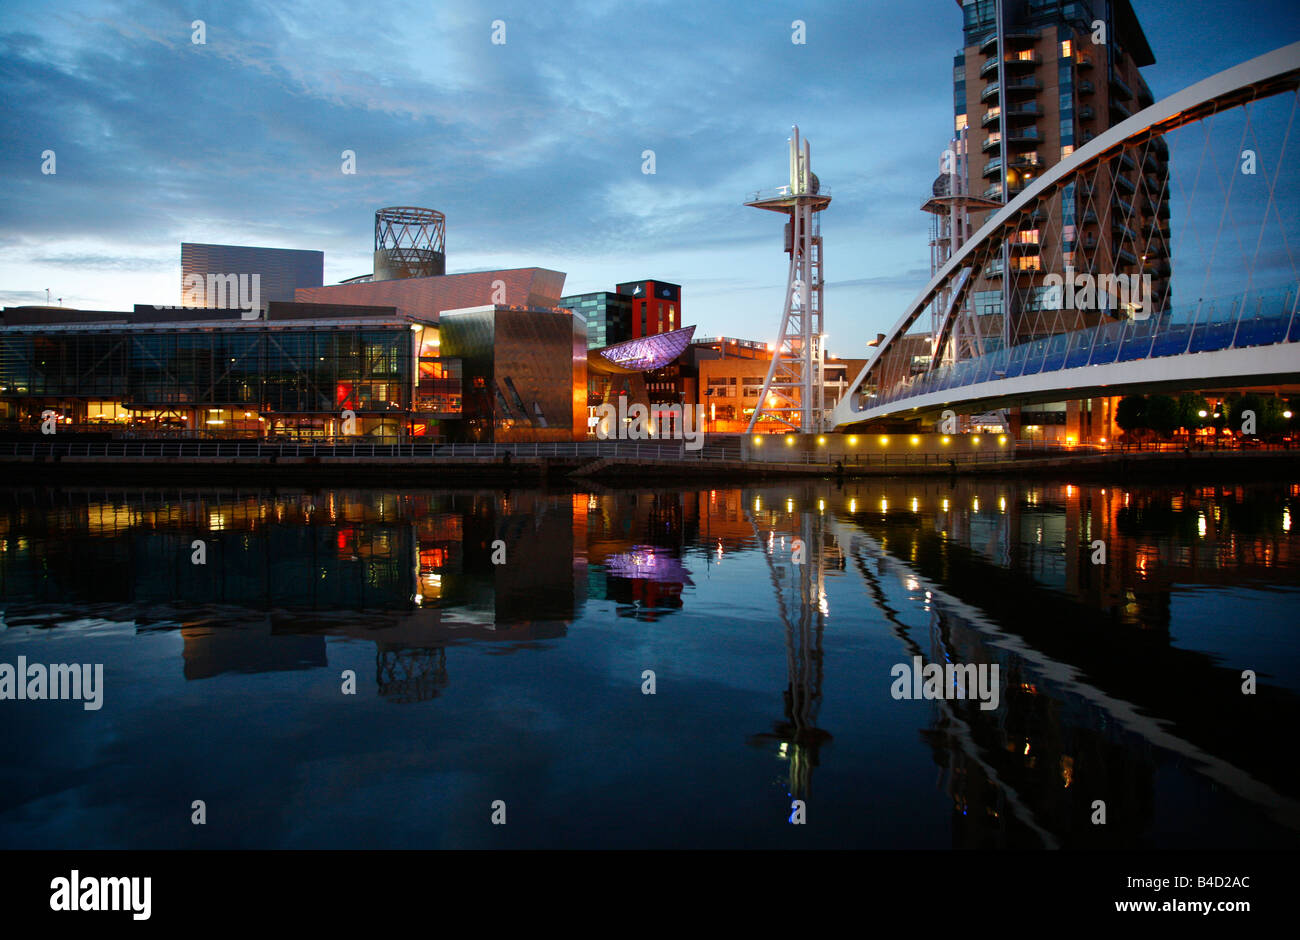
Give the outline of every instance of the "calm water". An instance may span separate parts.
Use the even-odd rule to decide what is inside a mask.
[[[0,701],[0,847],[1300,847],[1300,788],[1289,738],[1300,717],[1300,626],[1300,485],[1100,487],[1048,483],[897,481],[707,489],[603,490],[595,493],[360,489],[258,491],[0,490],[0,663],[103,663],[103,708],[90,712],[74,701]],[[997,708],[968,700],[895,700],[891,668],[919,656],[926,662],[999,665]],[[1244,669],[1258,672],[1257,695],[1241,694]],[[192,801],[206,801],[207,825],[191,825]],[[804,801],[806,825],[789,824],[793,800]],[[495,800],[505,801],[506,825],[490,823]],[[194,540],[206,542],[206,565],[193,564]],[[1096,800],[1105,801],[1106,825],[1091,823]],[[1095,539],[1105,541],[1106,564],[1093,564]],[[345,671],[355,671],[356,694],[342,694]]]

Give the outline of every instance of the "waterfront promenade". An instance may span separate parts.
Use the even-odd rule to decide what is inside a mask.
[[[890,476],[903,473],[936,475],[1055,474],[1064,471],[1101,475],[1139,470],[1174,473],[1232,468],[1233,472],[1294,472],[1300,465],[1300,451],[1286,444],[1251,443],[1217,447],[1185,448],[1179,445],[1069,447],[1022,441],[1001,451],[956,451],[950,455],[902,452],[894,454],[785,453],[775,448],[761,457],[743,454],[739,438],[728,436],[691,451],[680,441],[625,442],[612,441],[481,444],[270,443],[254,441],[168,440],[85,440],[0,442],[0,473],[7,479],[62,479],[104,475],[140,480],[182,475],[191,479],[245,474],[332,477],[399,478],[413,482],[463,480],[467,482],[581,479],[589,480],[690,479],[795,476]]]

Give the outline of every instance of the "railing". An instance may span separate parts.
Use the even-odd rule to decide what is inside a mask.
[[[612,441],[492,443],[320,444],[285,444],[233,441],[36,441],[0,442],[0,457],[135,458],[139,459],[198,458],[238,459],[275,458],[380,458],[388,460],[406,458],[444,459],[467,458],[529,458],[542,457],[599,459],[604,457],[678,461],[741,460],[739,440],[710,444],[706,443],[697,450],[686,449],[684,441]]]
[[[1113,363],[1300,341],[1300,287],[1281,292],[1240,297],[1215,302],[1191,304],[1181,310],[1155,314],[1144,320],[1109,321],[1084,330],[1057,334],[943,366],[928,373],[906,379],[891,388],[879,391],[866,407],[856,406],[858,411],[877,408],[899,400],[990,381]],[[1219,315],[1218,305],[1227,306],[1226,315]]]

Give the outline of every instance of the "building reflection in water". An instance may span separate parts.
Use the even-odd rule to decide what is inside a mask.
[[[1272,685],[1251,697],[1240,695],[1240,672],[1213,657],[1175,645],[1170,630],[1174,595],[1254,583],[1295,583],[1296,545],[1288,523],[1297,487],[1266,484],[1226,487],[1115,487],[920,480],[853,485],[836,497],[843,534],[878,610],[891,622],[907,656],[920,655],[928,662],[998,663],[1003,678],[1001,703],[994,711],[980,711],[976,702],[937,701],[927,735],[953,804],[953,843],[962,846],[1139,846],[1156,819],[1156,778],[1167,761],[1192,768],[1210,784],[1255,804],[1283,827],[1300,831],[1300,809],[1288,756],[1275,746],[1260,710],[1285,724],[1300,717],[1295,690]],[[1124,810],[1123,826],[1092,825],[1094,799]],[[1104,564],[1095,551],[1100,541],[1107,548]]]
[[[1175,603],[1248,584],[1293,587],[1300,566],[1296,484],[1082,486],[1062,483],[923,478],[727,489],[561,492],[330,490],[317,492],[9,490],[0,495],[0,588],[5,624],[49,626],[95,617],[180,633],[185,678],[325,668],[328,637],[373,642],[378,695],[394,703],[436,699],[455,674],[456,643],[491,640],[505,653],[563,638],[591,600],[612,602],[616,613],[637,622],[668,618],[705,599],[687,590],[733,555],[763,555],[771,598],[760,632],[778,623],[784,633],[786,680],[778,721],[747,741],[785,760],[788,794],[805,800],[831,734],[817,724],[823,697],[823,641],[832,602],[843,606],[845,630],[888,624],[902,661],[998,663],[1003,681],[999,708],[983,712],[975,702],[937,701],[922,732],[952,805],[954,845],[1136,846],[1156,818],[1157,779],[1171,760],[1285,825],[1300,827],[1291,757],[1273,733],[1300,719],[1293,670],[1262,670],[1256,697],[1240,695],[1240,664],[1177,643]],[[1094,827],[1088,820],[1094,798],[1125,809],[1124,825]],[[195,540],[206,545],[206,565],[191,563]],[[793,564],[796,538],[806,551],[805,564]],[[1093,564],[1098,541],[1106,546],[1105,564]]]
[[[426,701],[448,684],[447,644],[474,639],[526,644],[562,637],[586,600],[585,552],[575,542],[577,513],[587,508],[570,494],[515,492],[398,493],[383,491],[329,491],[316,493],[138,492],[116,494],[73,491],[15,492],[0,508],[0,597],[4,598],[6,622],[60,622],[68,609],[136,624],[140,630],[180,630],[184,676],[196,681],[227,673],[261,673],[326,667],[326,637],[349,637],[375,643],[378,694],[394,702]],[[493,564],[495,542],[503,543],[507,564]],[[194,554],[200,541],[207,556],[197,565]]]
[[[683,608],[682,590],[694,583],[682,558],[684,546],[693,537],[697,527],[696,507],[679,491],[610,491],[585,497],[587,509],[582,533],[591,576],[587,586],[589,599],[614,601],[618,616],[651,622]]]

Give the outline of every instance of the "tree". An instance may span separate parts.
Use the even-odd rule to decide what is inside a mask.
[[[1187,392],[1180,395],[1178,399],[1178,427],[1193,432],[1205,426],[1212,413],[1209,402],[1197,392]]]
[[[1179,425],[1178,402],[1172,397],[1164,395],[1152,395],[1146,400],[1145,425],[1153,430],[1162,437],[1168,437]]]
[[[1135,432],[1146,428],[1146,399],[1139,395],[1130,395],[1122,398],[1116,409],[1115,422],[1122,430],[1131,435]]]

